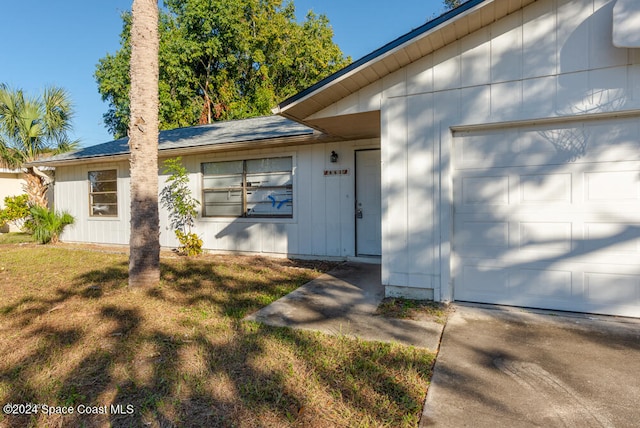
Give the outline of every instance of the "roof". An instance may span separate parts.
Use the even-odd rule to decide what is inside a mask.
[[[449,11],[383,46],[299,93],[285,100],[273,109],[273,112],[303,123],[320,130],[331,133],[331,129],[321,126],[309,117],[325,108],[417,60],[445,46],[522,8],[537,0],[469,0],[458,7]]]
[[[306,126],[280,116],[267,116],[247,119],[218,122],[212,124],[181,128],[159,132],[159,156],[164,154],[168,156],[217,150],[261,147],[279,145],[300,144],[317,141],[322,138],[318,133]],[[129,154],[128,138],[120,139],[41,159],[33,163],[37,165],[56,165],[81,162],[108,160],[114,160],[118,158],[127,158]]]

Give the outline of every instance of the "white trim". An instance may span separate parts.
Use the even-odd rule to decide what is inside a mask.
[[[618,119],[640,117],[640,109],[617,111],[610,112],[583,114],[574,115],[538,118],[523,120],[518,120],[502,122],[493,122],[463,125],[455,125],[450,127],[454,137],[458,137],[461,133],[470,132],[486,131],[513,128],[534,127],[539,126],[565,124],[576,122],[582,122],[602,120]]]

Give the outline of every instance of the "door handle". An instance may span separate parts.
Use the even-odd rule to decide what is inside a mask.
[[[356,218],[361,219],[363,218],[363,213],[362,209],[358,208],[356,211]]]

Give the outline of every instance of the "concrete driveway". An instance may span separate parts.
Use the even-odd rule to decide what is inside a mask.
[[[431,385],[419,427],[640,427],[640,320],[515,309],[456,305],[456,311],[450,316],[444,331]]]

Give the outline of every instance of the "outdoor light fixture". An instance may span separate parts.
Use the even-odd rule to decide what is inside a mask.
[[[338,160],[338,154],[334,151],[332,151],[330,157],[330,162],[332,163],[336,163]]]

